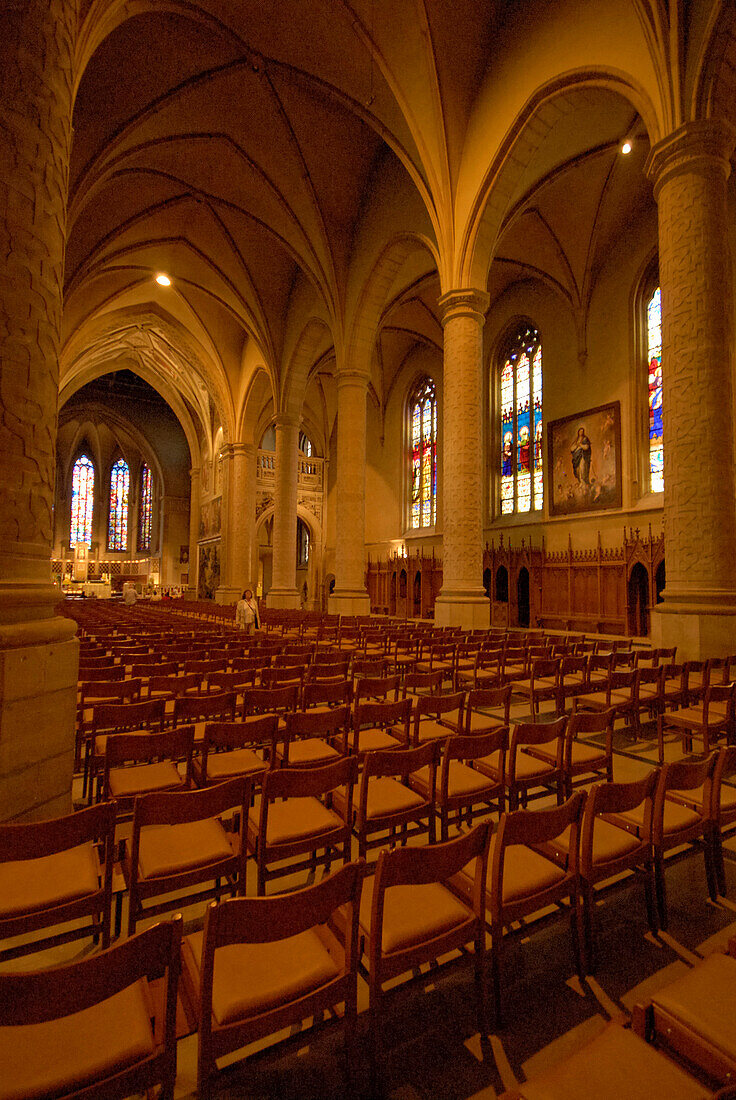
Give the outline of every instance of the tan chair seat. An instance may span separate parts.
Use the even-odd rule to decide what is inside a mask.
[[[667,716],[668,724],[687,728],[702,727],[704,723],[704,710],[703,706],[682,708],[673,714]],[[724,711],[719,713],[715,708],[709,707],[707,723],[708,727],[722,724],[725,719]]]
[[[189,870],[201,865],[231,857],[233,853],[227,834],[218,819],[207,820],[170,825],[158,825],[141,828],[139,858],[139,878],[145,879]]]
[[[292,741],[289,746],[289,764],[303,765],[302,764],[329,762],[340,758],[340,752],[323,739],[316,737]]]
[[[416,943],[424,942],[434,936],[439,936],[462,924],[472,916],[472,911],[441,883],[418,884],[390,886],[385,890],[382,939],[382,950],[384,954],[407,949]],[[374,879],[368,878],[364,882],[361,898],[359,922],[366,935],[370,934]]]
[[[183,781],[175,765],[170,761],[162,761],[154,763],[116,768],[111,769],[109,775],[109,782],[110,792],[113,797],[130,797],[134,795],[151,791],[164,790],[181,786]]]
[[[445,728],[445,736],[447,736],[450,731],[457,731],[458,729],[459,710],[452,710],[442,714],[439,719],[439,724]]]
[[[376,777],[369,780],[366,815],[368,820],[391,814],[402,812],[422,805],[424,799],[414,791],[399,781],[391,777]]]
[[[429,741],[446,740],[451,734],[451,729],[446,725],[433,718],[422,718],[419,723],[418,730],[418,743],[421,744]]]
[[[659,685],[652,683],[640,684],[639,691],[639,696],[640,700],[644,700],[656,698],[659,694]]]
[[[285,1001],[308,995],[339,975],[340,969],[315,930],[310,929],[297,935],[273,942],[229,945],[219,948],[215,954],[212,1000],[213,1013],[218,1023],[222,1025],[266,1011]],[[198,971],[201,967],[203,932],[198,932],[184,938],[184,956],[190,953]]]
[[[665,799],[663,825],[664,834],[679,832],[696,824],[702,820],[702,816],[691,807]],[[635,826],[639,836],[644,822],[644,803],[634,809],[618,816]]]
[[[611,1023],[601,1035],[541,1076],[521,1085],[521,1093],[525,1100],[593,1100],[678,1100],[703,1100],[712,1094],[682,1070],[629,1030]]]
[[[486,731],[491,732],[503,727],[506,724],[505,719],[505,712],[502,708],[479,711],[471,711],[470,716],[470,733],[480,733]]]
[[[452,760],[449,765],[448,788],[449,797],[469,796],[493,790],[494,784],[489,778],[477,770],[460,761]],[[426,798],[429,794],[430,771],[429,767],[425,767],[410,776],[410,782],[413,787]],[[436,788],[439,794],[439,776]]]
[[[5,918],[18,914],[35,912],[95,893],[100,889],[97,852],[91,842],[61,852],[33,859],[0,863],[0,917]]]
[[[555,764],[532,756],[525,752],[517,752],[516,765],[516,777],[523,780],[531,779],[537,776],[546,776],[556,764],[556,754],[554,758]],[[476,762],[480,768],[486,769],[495,777],[500,775],[500,752],[494,752],[488,756],[479,758]],[[508,771],[508,754],[506,766]]]
[[[570,746],[571,760],[574,765],[579,765],[605,760],[606,756],[605,751],[605,746],[601,746],[591,745],[577,740],[573,740]]]
[[[0,1027],[0,1100],[31,1100],[35,1098],[61,1095],[121,1070],[155,1052],[149,1014],[142,983],[138,982],[97,1005],[58,1019],[38,1024]]]
[[[368,728],[360,731],[359,738],[359,746],[361,752],[399,748],[404,746],[404,742],[391,735],[387,730],[380,728]],[[354,747],[354,732],[350,731],[348,735],[348,741],[351,747]]]
[[[236,749],[231,751],[208,753],[207,761],[207,775],[210,780],[223,780],[242,775],[252,775],[265,771],[267,766],[264,760],[254,751],[250,749]]]
[[[268,813],[267,840],[267,845],[290,843],[329,832],[344,825],[343,820],[314,797],[297,797],[271,803]],[[259,799],[250,811],[249,818],[252,828],[257,829],[260,816]]]
[[[506,849],[504,863],[503,888],[503,904],[507,905],[544,890],[561,881],[565,876],[564,870],[551,860],[524,845],[512,845]],[[492,838],[489,859],[489,872],[492,865],[496,835]]]
[[[689,1027],[732,1060],[736,1059],[736,958],[716,951],[676,981],[653,994],[653,1002],[683,1024]]]
[[[633,830],[629,831],[600,817],[596,817],[593,834],[593,865],[601,865],[618,859],[640,848],[640,842]],[[570,826],[562,834],[542,847],[557,861],[565,864],[569,855],[570,837]]]

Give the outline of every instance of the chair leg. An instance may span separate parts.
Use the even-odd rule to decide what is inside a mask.
[[[594,907],[595,899],[593,886],[584,881],[582,885],[583,895],[583,937],[586,972],[593,973],[596,965],[595,915]]]
[[[369,1027],[370,1031],[370,1071],[371,1095],[379,1095],[379,1061],[381,1049],[380,991],[376,983],[371,982],[370,995],[370,1005],[369,1009],[370,1019]]]
[[[487,995],[485,975],[485,930],[482,924],[475,939],[474,952],[474,959],[478,1022],[478,1026],[481,1038],[487,1036],[489,1029],[487,1009]]]
[[[663,853],[659,852],[655,852],[654,863],[654,873],[657,908],[659,919],[659,926],[662,931],[666,931],[668,927],[667,902],[663,860]]]
[[[704,837],[704,857],[707,885],[709,896],[711,901],[715,902],[717,897],[718,891],[715,854],[714,849],[714,836],[712,830],[710,830]]]
[[[716,827],[713,834],[714,848],[714,857],[718,887],[718,891],[721,896],[725,898],[727,889],[725,871],[725,866],[723,853],[722,838],[720,828]]]
[[[571,933],[574,959],[576,972],[582,982],[585,978],[585,970],[581,948],[580,933],[580,896],[577,886],[570,896],[570,913]]]
[[[501,988],[502,972],[501,960],[503,928],[492,928],[491,933],[492,937],[491,954],[491,971],[494,1014],[494,1023],[497,1030],[503,1028],[503,1018]]]
[[[345,1002],[344,1025],[346,1076],[349,1091],[353,1092],[353,1084],[357,1079],[357,975]]]
[[[658,927],[657,914],[655,904],[654,875],[653,863],[650,861],[644,866],[644,877],[645,899],[648,925],[651,931],[656,934]]]

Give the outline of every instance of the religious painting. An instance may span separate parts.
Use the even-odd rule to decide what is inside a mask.
[[[222,497],[217,497],[200,506],[199,540],[203,540],[218,536],[221,532],[221,513]]]
[[[550,515],[576,514],[622,507],[620,403],[615,402],[551,422],[548,426],[548,458],[550,475],[549,508]]]
[[[205,546],[199,546],[199,576],[198,599],[214,599],[216,591],[220,583],[220,576],[219,541]]]
[[[189,545],[180,545],[180,553],[179,564],[189,564]]]

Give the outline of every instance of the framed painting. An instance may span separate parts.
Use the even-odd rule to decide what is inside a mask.
[[[614,402],[548,423],[549,515],[563,515],[599,511],[622,507],[620,402]]]

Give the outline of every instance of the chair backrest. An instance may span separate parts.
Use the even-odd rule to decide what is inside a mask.
[[[736,684],[732,683],[728,684],[714,684],[711,682],[705,693],[704,702],[705,713],[707,714],[712,703],[726,703],[726,716],[728,720],[733,720],[734,698],[734,692],[736,689]]]
[[[445,675],[442,669],[436,671],[407,673],[404,679],[403,688],[403,697],[405,698],[408,692],[420,691],[433,694],[439,694],[442,690]]]
[[[207,675],[207,683],[210,690],[219,691],[237,691],[241,688],[245,688],[249,686],[254,686],[258,671],[256,668],[244,671],[233,671],[225,673],[219,672]]]
[[[80,688],[83,688],[85,683],[118,681],[126,679],[126,668],[122,665],[113,665],[110,659],[106,658],[100,665],[88,665],[80,661],[78,677]],[[138,675],[133,671],[132,676]]]
[[[504,712],[503,725],[509,725],[512,688],[510,684],[501,687],[489,688],[476,688],[467,693],[466,704],[466,713],[469,719],[471,712],[485,708],[503,708]]]
[[[316,662],[309,667],[305,676],[305,683],[311,683],[323,680],[337,679],[342,680],[347,678],[348,663],[346,660],[335,662]]]
[[[355,731],[365,728],[384,728],[397,725],[401,722],[404,726],[405,739],[408,740],[408,732],[411,713],[411,700],[404,699],[393,702],[356,702],[354,710],[354,727]]]
[[[432,740],[418,747],[392,750],[378,750],[367,753],[363,769],[362,784],[366,784],[371,777],[399,777],[405,780],[408,775],[428,766],[431,771],[436,768],[440,743]],[[434,791],[434,782],[431,787]]]
[[[273,746],[278,732],[278,715],[265,715],[246,719],[242,721],[208,722],[205,726],[202,750],[203,756],[203,770],[205,770],[206,756],[212,749],[233,750],[253,746]]]
[[[264,687],[277,687],[281,685],[296,685],[300,691],[304,678],[304,666],[295,667],[291,666],[281,667],[272,667],[263,669],[261,675],[261,682]]]
[[[233,691],[201,696],[179,696],[174,703],[174,723],[194,721],[209,718],[227,717],[234,718],[237,694]]]
[[[346,803],[349,808],[352,804],[352,794],[358,775],[358,761],[356,757],[344,757],[339,760],[324,766],[296,769],[286,767],[272,769],[264,776],[262,803],[262,822],[265,808],[264,804],[279,798],[319,797],[340,787],[346,787]],[[351,821],[351,814],[346,813],[345,821]]]
[[[322,704],[327,705],[350,705],[352,698],[352,682],[348,679],[339,679],[330,681],[320,681],[306,683],[303,690],[302,705],[303,709],[307,711],[310,707]]]
[[[397,674],[392,676],[362,677],[357,680],[354,693],[354,698],[357,706],[364,699],[387,699],[392,691],[395,701],[398,697],[400,678]]]
[[[167,759],[172,760],[185,759],[187,764],[187,779],[190,774],[194,735],[194,725],[189,725],[157,733],[128,733],[114,734],[107,737],[105,751],[105,789],[107,789],[107,779],[110,769],[127,763],[148,763],[154,760]]]
[[[709,818],[711,806],[712,779],[718,754],[714,751],[706,758],[696,761],[678,761],[664,764],[661,768],[655,798],[655,810],[654,814],[655,830],[661,821],[665,798],[668,791],[686,791],[703,787],[702,813],[704,817]]]
[[[570,741],[576,740],[579,734],[586,735],[612,732],[615,712],[612,707],[604,711],[592,712],[577,711],[570,715],[567,721],[566,739]]]
[[[629,690],[633,696],[636,690],[639,675],[639,671],[635,668],[619,669],[612,670],[610,678],[610,686],[611,690],[622,691]]]
[[[114,1073],[114,1086],[99,1095],[124,1095],[137,1092],[157,1082],[162,1082],[173,1091],[176,1068],[176,1007],[183,919],[178,915],[174,920],[159,923],[98,953],[70,963],[44,970],[0,975],[0,1027],[41,1024],[72,1015],[99,1004],[144,979],[151,981],[166,977],[163,1000],[152,1004],[156,1017],[152,1032],[155,1043],[153,1059],[149,1048],[131,1065]],[[85,1081],[87,1095],[94,1095],[95,1081]],[[29,1049],[22,1044],[17,1053],[21,1059],[29,1056]],[[91,1037],[80,1037],[80,1042],[91,1046]],[[120,1087],[127,1078],[130,1082],[130,1088]],[[110,1079],[108,1070],[100,1078]]]
[[[174,662],[158,659],[154,661],[133,664],[131,668],[131,675],[134,677],[143,676],[141,677],[162,676],[175,676],[178,670],[178,664]]]
[[[239,810],[241,827],[247,816],[250,803],[251,783],[248,777],[238,777],[198,790],[156,792],[140,795],[136,798],[133,819],[133,861],[137,855],[137,838],[142,828],[153,825],[174,825],[206,820],[218,817],[233,809]]]
[[[329,711],[312,712],[308,711],[297,711],[286,715],[285,720],[287,737],[308,737],[324,735],[333,735],[340,731],[346,731],[350,722],[350,705],[334,706]]]
[[[554,678],[558,679],[560,674],[561,661],[559,657],[551,658],[537,658],[531,661],[531,678],[532,682],[536,679],[543,678]]]
[[[506,849],[513,845],[537,846],[552,841],[570,827],[567,876],[573,877],[577,874],[581,824],[586,795],[584,791],[577,791],[561,806],[548,809],[511,811],[501,815],[494,845],[490,879],[491,908],[497,919],[500,914],[503,895],[502,885]]]
[[[165,702],[162,698],[140,702],[116,704],[102,704],[94,706],[91,726],[94,731],[115,730],[119,731],[141,729],[153,730],[162,727],[165,716]]]
[[[310,666],[310,661],[307,655],[300,653],[293,653],[285,652],[274,656],[272,664],[273,668],[301,670],[304,674]]]
[[[82,700],[83,704],[88,696],[122,701],[135,701],[140,698],[141,686],[140,678],[134,679],[115,679],[108,681],[96,681],[87,686],[83,687],[81,691]]]
[[[580,672],[585,673],[588,664],[586,656],[581,655],[575,656],[567,656],[563,657],[560,669],[560,675],[563,680],[566,675]]]
[[[593,653],[588,656],[588,670],[589,674],[593,672],[599,672],[604,671],[610,675],[613,665],[613,657],[612,653]]]
[[[165,692],[171,695],[176,696],[200,689],[203,677],[198,673],[189,673],[182,676],[172,675],[155,675],[150,678],[148,687],[150,693],[157,692]]]
[[[461,691],[453,694],[420,696],[417,700],[414,712],[414,722],[417,729],[422,718],[427,715],[440,715],[457,711],[458,715],[457,724],[458,728],[462,728],[463,711],[465,703],[465,693]]]
[[[116,813],[115,801],[107,801],[64,816],[35,822],[0,824],[0,863],[36,859],[70,849],[91,841],[101,841],[105,843],[111,870],[112,866]]]
[[[580,859],[581,870],[584,877],[589,877],[594,861],[595,818],[611,814],[618,814],[630,812],[644,803],[643,825],[640,835],[642,849],[648,848],[651,840],[654,798],[659,776],[659,770],[654,768],[639,780],[627,782],[596,783],[589,790],[584,812],[581,838]]]
[[[718,750],[712,778],[712,795],[711,812],[713,821],[718,821],[722,818],[721,799],[721,789],[724,778],[732,776],[736,766],[736,746],[731,745]],[[727,812],[729,821],[733,821],[736,816],[736,808],[730,807]]]
[[[449,778],[449,765],[451,761],[469,761],[485,757],[497,752],[501,753],[498,771],[500,775],[504,775],[505,761],[505,755],[508,749],[509,735],[509,727],[501,727],[490,732],[477,734],[459,734],[449,736],[443,745],[441,762],[442,786],[446,772]]]
[[[230,661],[230,666],[233,672],[242,672],[253,671],[260,672],[263,668],[270,667],[271,657],[267,654],[263,654],[258,656],[240,657],[232,657]]]
[[[299,685],[294,683],[279,687],[273,687],[247,688],[243,693],[243,708],[245,714],[276,714],[296,710],[299,697]]]

